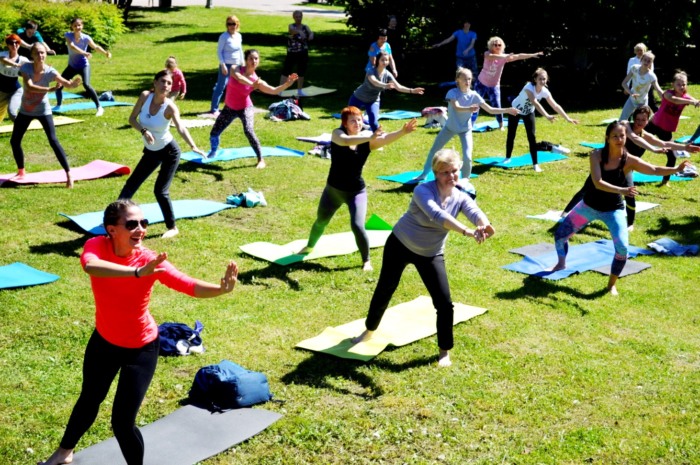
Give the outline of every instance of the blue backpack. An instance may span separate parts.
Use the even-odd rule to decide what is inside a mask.
[[[194,329],[182,323],[164,323],[159,326],[160,354],[165,356],[174,355],[188,355],[192,352],[202,353],[204,350],[202,343],[202,339],[200,335],[204,328],[203,324],[197,319]]]
[[[189,399],[191,404],[213,411],[221,411],[230,409],[248,407],[259,403],[266,402],[272,399],[267,377],[262,373],[248,370],[228,360],[222,360],[219,364],[206,366],[200,369],[196,374],[191,388],[189,392]]]

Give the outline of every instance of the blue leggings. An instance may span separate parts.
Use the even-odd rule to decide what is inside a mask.
[[[454,132],[445,125],[438,134],[428,154],[422,173],[427,176],[432,169],[432,162],[433,156],[447,144],[453,137],[458,136],[460,140],[463,165],[461,169],[461,179],[469,179],[472,169],[473,134],[471,130],[465,132],[459,133]]]
[[[153,151],[144,148],[142,157],[131,175],[125,184],[119,196],[119,199],[131,199],[142,184],[155,170],[159,166],[161,167],[154,186],[154,194],[161,210],[163,214],[164,220],[168,229],[173,229],[175,226],[175,217],[169,193],[169,188],[179,165],[180,157],[180,148],[174,139],[161,150]]]
[[[262,154],[261,145],[254,131],[254,106],[247,107],[242,110],[234,110],[227,106],[224,106],[223,110],[220,112],[210,133],[210,148],[213,153],[218,149],[220,142],[220,135],[236,118],[240,118],[243,126],[243,131],[251,146],[256,154],[258,161],[262,160]]]
[[[212,98],[211,103],[210,110],[212,113],[218,110],[220,102],[228,83],[229,78],[232,72],[237,65],[233,64],[226,64],[229,73],[225,75],[221,72],[221,68],[220,64],[217,68],[218,70],[217,81],[213,90]]]
[[[90,83],[90,66],[86,66],[85,68],[79,70],[69,66],[63,71],[61,76],[65,79],[70,80],[77,75],[81,76],[83,85],[89,97],[95,104],[97,108],[101,107],[96,92]],[[62,92],[62,88],[58,88],[55,93],[58,107],[62,104],[63,97]]]
[[[367,205],[367,194],[366,189],[356,192],[349,192],[340,190],[326,184],[320,200],[317,212],[317,218],[312,227],[307,246],[314,247],[322,235],[326,227],[334,215],[341,205],[347,204],[350,212],[351,228],[361,255],[363,263],[369,260],[369,240],[364,226],[366,217]]]
[[[627,260],[629,240],[624,210],[620,209],[606,212],[597,210],[590,207],[581,200],[561,223],[555,233],[555,248],[559,257],[565,257],[568,252],[568,242],[571,237],[586,226],[590,222],[596,220],[600,220],[604,222],[610,231],[612,236],[615,252],[611,268],[611,275],[619,276],[623,269]]]
[[[112,409],[112,428],[123,455],[128,465],[142,465],[144,455],[144,443],[142,435],[136,425],[136,417],[152,379],[157,365],[159,350],[159,342],[158,338],[142,347],[134,349],[116,346],[108,342],[95,330],[92,335],[86,348],[83,366],[83,379],[81,393],[73,409],[60,445],[63,449],[74,449],[79,440],[95,421],[101,404],[107,396],[111,385],[119,372],[119,378]]]
[[[354,106],[361,110],[365,110],[368,118],[369,125],[372,131],[376,131],[379,126],[378,117],[379,119],[379,112],[380,104],[379,100],[369,103],[363,101],[359,99],[353,94],[349,99],[348,106]]]
[[[427,257],[416,254],[410,250],[392,233],[387,240],[384,249],[382,266],[378,282],[371,301],[368,314],[365,323],[367,329],[373,331],[377,329],[394,293],[398,286],[403,272],[408,264],[413,264],[416,268],[432,299],[433,304],[437,313],[437,337],[439,349],[450,350],[453,346],[453,306],[445,266],[444,255]]]
[[[494,87],[486,86],[477,79],[476,79],[474,86],[474,90],[483,98],[489,102],[490,106],[501,109],[501,97],[500,84]],[[503,114],[496,114],[495,116],[500,126],[503,122]],[[478,112],[474,112],[472,116],[472,122],[474,122],[478,116]]]
[[[65,151],[58,140],[56,134],[52,115],[31,116],[20,112],[15,119],[10,143],[15,161],[18,169],[23,169],[25,166],[23,149],[21,143],[24,136],[32,120],[36,119],[40,121],[50,145],[54,152],[56,157],[64,171],[69,172],[70,168]]]

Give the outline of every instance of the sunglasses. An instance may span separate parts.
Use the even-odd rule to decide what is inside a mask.
[[[143,219],[139,220],[129,220],[125,221],[124,226],[127,230],[132,231],[133,231],[140,225],[142,229],[146,229],[147,228],[149,224],[149,220],[147,219]]]
[[[19,42],[15,41],[7,41],[6,44],[9,45],[19,45]]]
[[[239,23],[235,23],[227,22],[226,25],[229,26],[235,26],[239,25]]]

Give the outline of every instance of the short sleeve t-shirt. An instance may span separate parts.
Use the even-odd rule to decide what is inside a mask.
[[[642,105],[648,101],[648,94],[653,82],[657,81],[657,77],[653,71],[649,71],[645,74],[640,74],[641,65],[634,65],[631,70],[632,76],[631,82],[629,83],[632,94],[638,94],[637,97],[630,96],[635,104]]]
[[[463,29],[461,29],[454,32],[452,36],[457,39],[456,56],[460,58],[465,57],[472,57],[476,55],[474,47],[464,56],[464,51],[468,48],[471,43],[476,40],[477,36],[475,32],[470,30],[469,32],[465,33]]]
[[[467,92],[463,92],[458,88],[453,88],[447,92],[445,99],[448,103],[448,113],[447,128],[456,133],[463,133],[472,130],[472,122],[471,120],[472,112],[466,111],[458,111],[455,106],[455,102],[461,106],[470,106],[475,104],[480,105],[486,101],[477,93],[469,88]]]
[[[537,101],[548,98],[552,95],[546,87],[542,87],[541,91],[537,94],[535,85],[531,83],[527,83],[523,88],[518,96],[513,100],[512,105],[524,115],[528,115],[534,112],[535,108],[533,102],[529,98],[526,92],[527,89],[532,93]]]
[[[5,65],[4,63],[0,62],[0,92],[11,94],[15,92],[20,86],[18,75],[19,77],[20,68]],[[18,55],[14,60],[15,63],[22,65],[31,61],[24,56]],[[7,58],[7,52],[0,53],[0,58]]]
[[[480,83],[488,87],[496,87],[500,85],[500,81],[504,66],[507,62],[507,58],[488,58],[489,54],[486,53],[482,69],[478,76],[478,79]]]
[[[72,47],[68,47],[69,57],[68,63],[70,67],[79,70],[89,66],[89,61],[85,56],[75,51]],[[88,50],[89,43],[91,42],[91,37],[83,33],[81,33],[80,39],[76,40],[74,32],[67,32],[64,36],[66,40],[74,44],[79,50],[86,51]]]
[[[20,108],[20,112],[27,115],[34,116],[51,115],[51,107],[49,103],[48,93],[44,92],[32,92],[28,90],[24,92]],[[43,71],[39,76],[35,76],[32,61],[22,65],[20,69],[20,73],[29,76],[35,85],[43,87],[50,87],[50,84],[59,76],[59,72],[51,66],[45,65]]]

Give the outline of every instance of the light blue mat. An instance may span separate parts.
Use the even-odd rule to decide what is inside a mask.
[[[699,245],[683,245],[669,238],[662,238],[648,244],[648,247],[662,254],[676,256],[696,256],[700,250]]]
[[[413,181],[413,179],[422,173],[421,169],[416,171],[410,171],[397,174],[393,175],[382,176],[378,176],[378,179],[405,184],[416,184],[435,180],[432,170],[424,180],[417,182]],[[477,175],[472,173],[469,179],[478,177]]]
[[[0,289],[12,288],[39,285],[53,282],[59,279],[59,276],[48,273],[35,269],[30,266],[20,262],[16,262],[9,265],[0,267]]]
[[[72,99],[85,98],[81,95],[64,91],[63,94],[63,99],[65,100]],[[51,99],[55,100],[56,96],[55,92],[52,92],[48,94],[49,99]]]
[[[207,200],[178,200],[172,202],[175,216],[176,219],[185,218],[191,218],[211,215],[225,209],[234,208],[233,205]],[[81,228],[87,232],[96,235],[106,234],[106,232],[102,224],[103,220],[103,211],[98,211],[76,215],[58,214],[67,218],[75,223]],[[148,219],[150,224],[159,223],[164,221],[163,215],[157,203],[141,204],[140,207],[144,213],[144,218]]]
[[[393,120],[399,120],[406,119],[419,118],[423,115],[419,112],[400,110],[390,111],[391,112],[380,113],[378,119],[380,120],[384,119]],[[341,114],[339,113],[334,113],[332,118],[341,119]],[[365,118],[364,123],[367,124],[366,116]]]
[[[692,142],[690,141],[692,136],[683,136],[675,140],[675,142],[680,143],[685,143],[700,144],[700,137],[697,138],[693,141]]]
[[[482,133],[500,129],[499,128],[498,120],[493,120],[474,123],[472,128],[472,132],[477,133]],[[504,128],[508,128],[508,119],[504,116]],[[519,126],[520,125],[524,124],[522,118],[519,122]]]
[[[202,164],[207,164],[217,162],[228,161],[245,158],[256,158],[257,156],[251,146],[250,147],[234,148],[219,149],[214,157],[208,158],[204,158],[200,155],[192,151],[185,152],[181,154],[181,160]],[[279,146],[274,147],[261,147],[263,157],[277,156],[294,157],[300,157],[304,156],[304,152]]]
[[[581,142],[578,144],[584,147],[595,149],[602,149],[604,146],[604,144],[602,143],[588,142]]]
[[[529,153],[520,156],[511,158],[511,161],[507,164],[503,163],[505,157],[491,157],[475,159],[474,161],[478,163],[508,169],[532,165],[532,159]],[[563,155],[550,152],[538,152],[538,164],[546,163],[556,161],[567,159],[567,157]]]
[[[53,107],[52,110],[55,113],[64,113],[73,111],[86,110],[97,110],[94,102],[91,101],[87,102],[81,102],[73,103],[65,105],[61,105],[60,109],[57,109],[57,107]],[[124,106],[133,106],[133,103],[120,102],[104,101],[100,101],[100,105],[103,107]]]
[[[664,176],[649,175],[633,171],[633,181],[636,183],[652,183],[661,182]],[[670,178],[670,181],[689,181],[695,178],[672,175]]]
[[[600,240],[570,247],[566,258],[566,269],[553,272],[545,270],[554,266],[558,262],[557,252],[553,250],[533,256],[527,255],[520,261],[501,267],[505,269],[539,277],[550,280],[558,280],[563,279],[573,274],[605,267],[609,268],[614,255],[614,246],[612,240]],[[629,245],[628,250],[629,259],[640,255],[651,255],[656,252]]]

